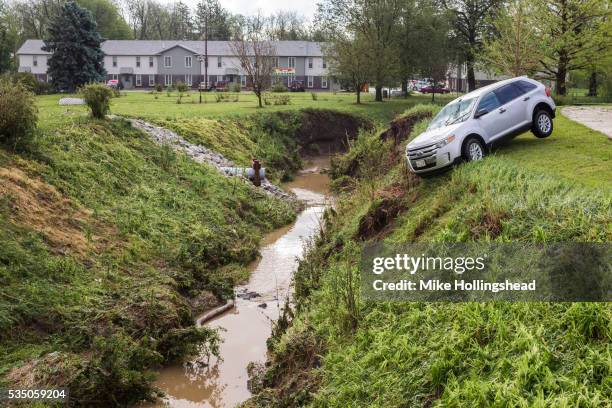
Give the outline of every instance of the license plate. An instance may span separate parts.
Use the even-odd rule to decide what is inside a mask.
[[[426,165],[425,160],[416,160],[415,162],[415,166],[418,167],[425,167]]]

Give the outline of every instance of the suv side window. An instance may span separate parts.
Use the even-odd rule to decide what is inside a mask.
[[[503,105],[517,98],[523,94],[520,89],[516,86],[511,83],[506,85],[505,85],[500,88],[493,91],[497,96],[501,105]]]
[[[479,103],[478,107],[476,111],[477,112],[482,109],[486,109],[489,113],[501,105],[500,102],[494,92],[490,92],[483,97]]]
[[[523,93],[527,93],[537,88],[537,86],[533,84],[523,80],[520,80],[514,83],[517,86],[521,89]]]

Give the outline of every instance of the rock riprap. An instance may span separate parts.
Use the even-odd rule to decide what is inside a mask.
[[[197,162],[209,164],[227,177],[232,176],[225,170],[228,168],[237,167],[234,163],[219,153],[200,145],[192,144],[173,131],[165,128],[154,125],[141,119],[124,118],[134,127],[144,132],[148,135],[157,143],[161,145],[168,145],[177,151],[181,151]],[[261,184],[261,189],[266,193],[272,196],[288,201],[295,202],[296,198],[275,185],[264,179]],[[110,115],[110,119],[119,119],[120,116]],[[245,180],[247,179],[243,176],[237,176]]]

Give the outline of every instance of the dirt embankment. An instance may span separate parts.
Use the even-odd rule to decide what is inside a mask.
[[[322,153],[332,153],[341,152],[347,150],[349,140],[355,139],[361,130],[373,130],[374,124],[366,119],[352,114],[328,110],[306,109],[301,112],[303,116],[299,127],[295,135],[299,143],[304,149],[306,154],[317,153],[313,150],[317,149]]]

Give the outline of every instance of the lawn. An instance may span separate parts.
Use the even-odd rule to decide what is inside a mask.
[[[216,118],[225,118],[266,112],[296,110],[306,108],[331,109],[364,115],[383,124],[413,105],[430,101],[432,96],[424,95],[416,95],[405,98],[395,98],[375,103],[373,94],[362,94],[362,104],[355,104],[355,94],[323,92],[316,94],[316,101],[310,93],[272,93],[267,96],[272,101],[277,96],[288,96],[291,100],[289,105],[269,105],[259,109],[254,93],[249,92],[235,93],[222,93],[229,98],[222,102],[216,102],[216,93],[202,93],[203,103],[199,104],[199,96],[197,92],[190,92],[183,97],[181,103],[177,103],[178,95],[175,91],[169,95],[165,93],[135,92],[123,92],[121,97],[113,99],[111,109],[114,114],[151,119],[187,118],[193,117]],[[74,113],[84,111],[83,107],[57,105],[58,100],[65,95],[50,95],[38,97],[39,103],[44,112],[42,122],[46,123],[59,113]],[[436,96],[436,102],[445,103],[452,100],[454,96]]]

